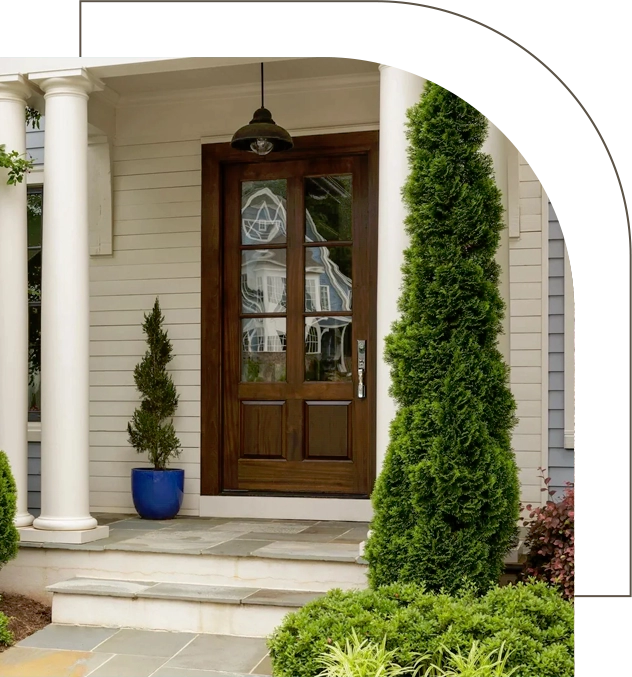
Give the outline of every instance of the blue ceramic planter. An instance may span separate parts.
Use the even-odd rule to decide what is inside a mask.
[[[183,501],[184,477],[184,470],[178,469],[157,470],[142,468],[133,468],[131,476],[132,494],[134,505],[139,515],[144,519],[163,520],[175,518],[180,509]]]

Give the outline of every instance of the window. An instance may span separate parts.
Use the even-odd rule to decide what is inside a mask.
[[[270,304],[276,306],[277,309],[285,309],[286,305],[286,278],[279,276],[267,276],[267,284],[268,300]]]
[[[316,305],[316,280],[312,279],[305,279],[305,310],[308,312],[313,312],[317,310]]]
[[[308,328],[305,344],[305,350],[307,354],[319,354],[319,334],[318,330],[314,325]]]
[[[286,335],[278,331],[276,336],[272,335],[267,337],[267,352],[284,352],[286,349]]]
[[[41,353],[41,282],[42,260],[42,231],[43,189],[39,188],[29,188],[27,196],[28,261],[28,295],[29,317],[29,404],[28,421],[40,421],[41,386],[40,379]]]
[[[330,311],[330,294],[329,285],[322,285],[320,288],[320,292],[321,310],[326,311]]]

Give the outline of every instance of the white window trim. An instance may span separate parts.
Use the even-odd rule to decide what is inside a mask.
[[[520,186],[520,156],[517,148],[508,141],[507,166],[507,216],[508,234],[510,238],[516,238],[520,237],[520,200],[519,196]]]
[[[549,329],[549,200],[543,186],[541,186],[541,347],[541,467],[548,470],[549,464]],[[545,488],[545,484],[541,480],[541,488]]]
[[[574,333],[575,329],[574,312],[574,293],[570,263],[567,250],[565,244],[564,249],[564,448],[569,449],[574,449],[575,396],[574,353]]]

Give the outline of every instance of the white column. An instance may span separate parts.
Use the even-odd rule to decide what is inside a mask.
[[[98,524],[89,511],[89,251],[88,236],[87,109],[89,93],[95,89],[95,83],[84,70],[79,69],[72,72],[30,75],[45,92],[46,110],[45,158],[44,173],[45,199],[43,213],[41,405],[42,411],[42,513],[34,522],[35,529],[66,533],[70,542],[76,541],[68,532],[94,529]],[[47,540],[63,540],[63,534],[51,539],[47,534]]]
[[[401,270],[404,249],[408,246],[408,238],[404,229],[405,209],[402,198],[401,191],[409,172],[407,154],[408,143],[406,137],[406,111],[420,100],[425,82],[423,78],[390,66],[380,65],[380,137],[379,160],[379,224],[377,322],[378,355],[377,366],[377,409],[376,434],[377,472],[380,472],[389,440],[389,428],[396,411],[395,403],[388,393],[391,382],[390,367],[383,361],[384,339],[390,332],[392,323],[398,318],[397,304],[402,280]]]
[[[17,501],[16,526],[23,527],[32,524],[33,518],[28,512],[28,445],[27,441],[28,415],[28,296],[27,203],[26,178],[20,185],[7,185],[8,170],[0,170],[0,449],[7,453],[17,487]],[[16,151],[22,155],[26,152],[25,108],[29,90],[22,75],[0,76],[0,144],[4,144],[6,152]]]

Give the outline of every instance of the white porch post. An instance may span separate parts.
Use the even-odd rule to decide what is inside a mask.
[[[391,381],[389,366],[383,361],[384,339],[398,315],[397,306],[402,278],[403,251],[408,245],[408,238],[404,229],[405,210],[401,194],[402,187],[408,175],[406,127],[406,111],[419,100],[425,83],[423,78],[390,66],[380,65],[380,138],[379,161],[379,229],[377,316],[377,410],[379,414],[376,424],[377,470],[379,475],[389,440],[389,428],[396,411],[395,404],[388,393]]]
[[[30,75],[45,92],[46,109],[45,163],[44,170],[45,202],[43,214],[42,311],[42,391],[42,513],[34,522],[35,530],[48,530],[44,540],[83,542],[107,536],[107,528],[99,527],[89,511],[89,253],[87,153],[87,113],[88,95],[99,85],[82,69],[71,71]],[[84,530],[93,530],[101,533],[76,534]]]
[[[27,199],[26,180],[14,186],[7,184],[7,170],[0,170],[0,449],[7,453],[17,488],[17,511],[15,521],[17,527],[29,526],[34,519],[28,512],[28,445],[27,441],[28,395],[28,300]],[[6,152],[15,151],[23,155],[26,151],[25,105],[30,91],[23,76],[0,76],[0,144],[4,144]]]

